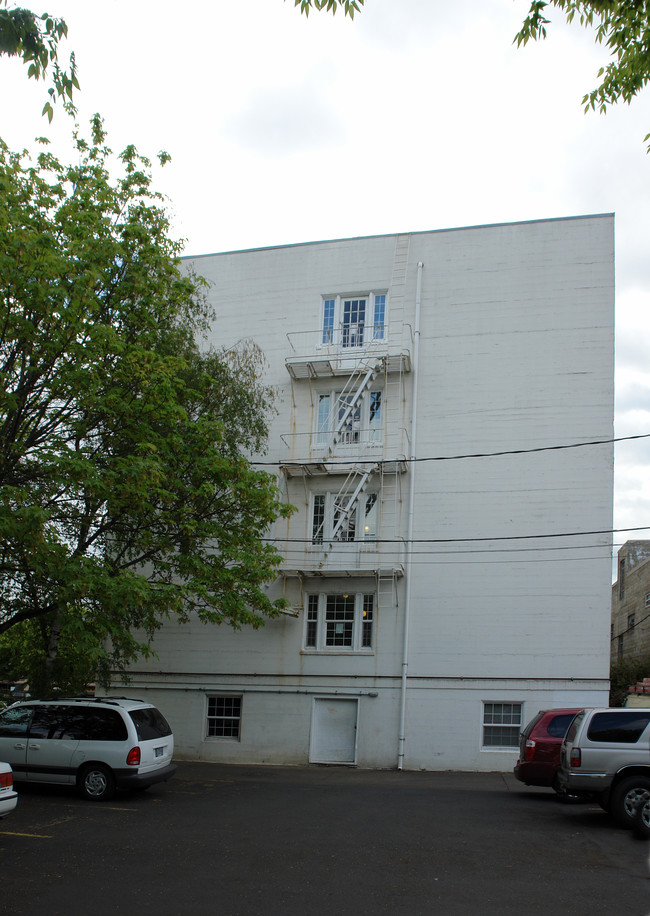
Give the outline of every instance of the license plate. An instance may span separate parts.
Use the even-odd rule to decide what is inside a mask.
[[[154,755],[155,757],[159,757],[163,756],[164,751],[164,747],[159,747],[154,749]]]

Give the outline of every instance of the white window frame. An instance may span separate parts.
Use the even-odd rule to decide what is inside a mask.
[[[323,295],[321,301],[319,346],[335,346],[345,351],[363,348],[373,341],[387,339],[387,330],[388,290],[378,290],[366,292],[345,294],[338,293]],[[354,313],[355,304],[365,301],[363,319],[359,322],[346,321],[347,316]]]
[[[212,693],[206,695],[204,739],[208,741],[241,741],[243,706],[243,695],[230,693]],[[229,715],[224,713],[220,715],[210,714],[210,702],[219,700],[225,701],[238,700],[238,713]],[[211,721],[222,721],[237,722],[237,734],[210,734],[210,725]]]
[[[520,733],[524,723],[523,718],[524,703],[520,701],[502,700],[490,700],[482,702],[481,739],[481,751],[509,751],[516,750],[519,746]],[[486,743],[487,729],[495,729],[506,730],[512,740],[508,743]],[[518,707],[518,717],[515,722],[515,711]],[[502,721],[495,721],[499,716]]]
[[[305,595],[305,606],[303,640],[303,651],[307,653],[350,654],[374,654],[377,622],[377,601],[375,592],[343,593],[327,592],[329,593],[309,593]],[[351,608],[353,616],[351,620],[338,620],[333,618],[337,611],[345,612],[346,608],[337,608],[332,606],[340,599],[344,599]],[[350,645],[341,642],[346,638],[346,624],[351,624]]]
[[[357,407],[348,419],[345,429],[337,443],[337,449],[343,447],[372,446],[381,446],[383,442],[385,404],[383,388],[374,388],[364,392]],[[312,445],[313,449],[326,449],[338,423],[341,413],[345,408],[354,394],[332,389],[317,392]],[[379,397],[379,420],[373,422],[372,411],[378,395]],[[327,413],[325,413],[325,399],[327,399]]]
[[[373,490],[364,492],[356,501],[349,515],[337,532],[336,537],[333,537],[333,531],[338,519],[335,507],[336,492],[312,493],[310,499],[310,538],[312,546],[319,548],[325,543],[333,542],[365,544],[375,542],[378,536],[380,501],[379,493]],[[354,536],[349,538],[350,522],[354,528]]]

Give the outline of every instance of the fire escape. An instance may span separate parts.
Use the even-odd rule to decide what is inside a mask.
[[[327,379],[337,387],[337,396],[332,399],[317,446],[314,445],[317,434],[305,432],[304,423],[296,423],[299,434],[283,437],[290,451],[299,454],[299,458],[290,457],[282,464],[286,480],[301,479],[304,483],[305,506],[309,505],[310,484],[325,477],[336,483],[328,525],[323,517],[319,526],[309,531],[312,544],[306,549],[304,562],[281,571],[285,577],[327,576],[334,577],[366,576],[375,578],[378,602],[390,602],[395,596],[395,578],[403,574],[401,565],[393,560],[384,562],[379,545],[350,536],[351,522],[369,488],[377,491],[378,504],[384,507],[383,516],[392,520],[396,513],[393,504],[401,500],[401,485],[398,478],[406,471],[405,450],[401,438],[405,424],[397,414],[403,402],[402,389],[405,377],[410,371],[410,353],[408,348],[391,349],[385,341],[372,340],[366,346],[347,350],[315,347],[304,356],[296,353],[285,360],[294,388],[294,401],[306,401],[305,388],[317,388]],[[381,386],[384,404],[393,404],[393,415],[384,415],[383,430],[370,446],[361,429],[361,406],[377,384]],[[318,397],[311,391],[310,398],[312,416]],[[304,442],[309,435],[309,449],[297,443]],[[287,336],[295,338],[300,344],[300,334]]]
[[[311,577],[375,579],[378,606],[397,603],[396,579],[403,574],[403,556],[399,541],[403,537],[406,494],[401,495],[410,447],[408,443],[412,330],[406,296],[410,236],[397,236],[388,291],[323,298],[322,324],[318,330],[288,332],[290,354],[284,361],[291,380],[292,402],[291,425],[282,437],[287,447],[287,456],[282,465],[290,501],[305,508],[291,520],[291,543],[305,545],[293,548],[280,573],[286,578],[297,577],[301,583]],[[376,310],[377,296],[386,308]],[[371,533],[365,536],[365,522],[370,523]],[[366,316],[376,324],[364,324]],[[317,498],[320,514],[315,512]]]

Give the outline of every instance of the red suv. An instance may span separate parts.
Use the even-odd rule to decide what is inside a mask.
[[[514,774],[516,778],[527,785],[553,787],[556,773],[560,765],[560,754],[563,739],[571,722],[580,709],[560,708],[561,709],[541,710],[529,723],[520,734],[520,756],[514,768]]]

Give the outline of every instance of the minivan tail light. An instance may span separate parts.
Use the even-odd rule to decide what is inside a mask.
[[[525,761],[530,761],[534,758],[536,743],[533,739],[527,739],[525,745],[525,753],[524,755]]]
[[[581,767],[581,749],[577,747],[572,747],[570,754],[570,767]]]
[[[0,788],[7,788],[11,789],[13,785],[13,777],[11,772],[9,773],[0,773]]]
[[[139,746],[135,746],[128,753],[126,761],[127,765],[136,766],[140,765],[141,757],[141,752]]]

